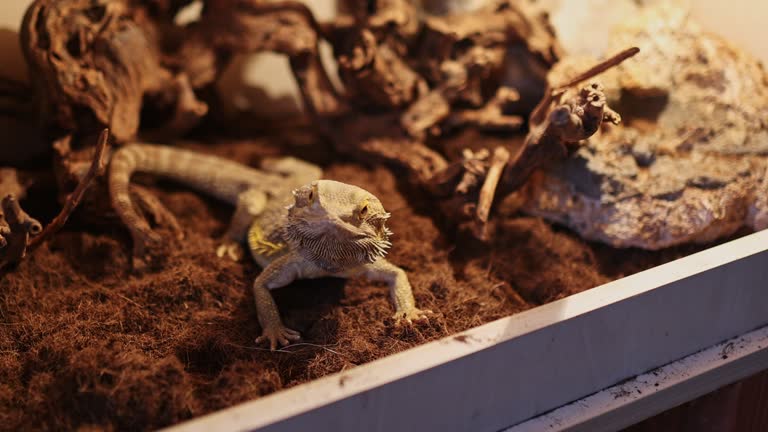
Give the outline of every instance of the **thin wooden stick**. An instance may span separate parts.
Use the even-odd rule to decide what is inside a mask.
[[[509,151],[503,147],[497,147],[494,151],[489,169],[484,182],[479,193],[479,197],[476,212],[477,218],[480,223],[480,230],[481,238],[485,239],[485,227],[488,221],[491,208],[495,195],[497,187],[504,169],[508,162],[510,157]]]
[[[529,117],[529,123],[533,125],[538,124],[543,120],[544,115],[554,99],[565,92],[569,88],[580,83],[596,76],[616,66],[637,54],[641,50],[637,47],[632,47],[622,51],[606,60],[602,61],[563,84],[547,89],[543,98],[536,106],[531,113]]]
[[[573,86],[596,76],[618,65],[628,59],[639,53],[640,49],[637,47],[632,47],[622,51],[615,55],[599,63],[565,83],[556,87],[553,91],[562,90]]]
[[[93,161],[86,175],[82,178],[73,192],[67,197],[63,207],[60,212],[43,230],[40,234],[31,240],[28,249],[30,251],[40,245],[49,237],[61,229],[82,199],[87,190],[104,166],[104,154],[109,138],[109,129],[104,129],[99,137]]]

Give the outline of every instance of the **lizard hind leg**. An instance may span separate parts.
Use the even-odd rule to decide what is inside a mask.
[[[144,215],[149,217],[156,225],[169,228],[173,232],[174,236],[177,240],[183,240],[184,233],[176,218],[151,191],[141,186],[131,184],[130,188],[132,197],[134,201]]]
[[[153,232],[148,223],[137,210],[131,198],[131,191],[142,190],[130,187],[130,178],[138,163],[144,156],[141,149],[128,146],[120,149],[114,153],[110,164],[108,181],[112,206],[119,217],[130,233],[133,241],[133,251],[132,258],[134,271],[142,271],[146,266],[146,260],[150,251],[155,252],[162,244],[162,239],[158,234]],[[146,198],[150,194],[139,192],[138,196]]]
[[[151,191],[141,186],[135,185],[130,185],[130,204],[133,210],[126,224],[131,236],[133,245],[132,256],[132,265],[134,270],[140,272],[146,268],[148,260],[153,260],[167,251],[167,243],[163,236],[153,230],[152,225],[167,228],[172,232],[175,239],[180,240],[184,239],[184,234],[176,218]],[[148,218],[153,224],[148,223]]]
[[[147,263],[154,258],[163,247],[163,240],[161,236],[153,231],[149,225],[143,218],[127,226],[131,235],[133,245],[132,256],[132,266],[134,271],[141,272],[147,267]]]

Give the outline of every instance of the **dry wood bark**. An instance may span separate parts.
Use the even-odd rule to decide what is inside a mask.
[[[504,194],[516,188],[539,163],[564,154],[558,144],[570,131],[565,110],[596,106],[588,90],[575,96],[557,94],[563,102],[543,123],[534,120],[523,154],[510,156],[514,169],[502,169],[500,154],[510,149],[498,149],[490,162],[473,153],[460,162],[451,162],[440,145],[440,137],[468,127],[501,134],[514,133],[524,125],[519,90],[502,85],[506,68],[517,62],[550,65],[559,58],[561,50],[546,15],[525,1],[499,0],[473,12],[441,16],[424,15],[411,0],[343,1],[346,14],[329,23],[318,23],[306,5],[294,1],[206,0],[199,20],[180,27],[174,17],[191,0],[36,0],[26,15],[22,29],[24,51],[36,78],[34,82],[44,120],[65,134],[84,136],[108,125],[118,142],[128,140],[149,126],[159,126],[170,138],[194,127],[209,107],[199,99],[199,92],[213,83],[234,54],[270,51],[288,56],[306,111],[319,132],[331,141],[338,152],[365,160],[380,160],[405,169],[412,182],[460,205],[462,215],[471,215],[485,225],[497,185]],[[62,144],[56,147],[62,188],[78,178],[83,152]],[[335,89],[319,57],[319,43],[323,38],[332,44],[344,89]],[[156,125],[139,125],[142,112],[152,112]],[[578,125],[582,136],[593,132],[594,121]],[[522,47],[529,56],[510,56],[512,46]],[[603,113],[588,111],[601,119]]]
[[[134,20],[128,3],[123,1],[95,2],[88,0],[38,0],[28,9],[21,27],[22,45],[30,69],[43,117],[49,122],[67,131],[88,130],[96,125],[110,125],[116,136],[123,139],[133,137],[138,129],[140,109],[145,92],[160,91],[169,85],[171,74],[161,66],[156,37],[151,28]]]
[[[86,174],[82,177],[74,191],[66,197],[63,207],[54,219],[39,232],[39,236],[35,237],[29,244],[29,249],[34,249],[51,236],[63,227],[73,212],[82,200],[86,192],[95,180],[96,177],[101,174],[105,166],[105,152],[108,144],[110,133],[108,129],[104,129],[99,136],[92,162]]]

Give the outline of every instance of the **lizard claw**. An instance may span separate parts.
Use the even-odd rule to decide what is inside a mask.
[[[226,240],[219,245],[216,251],[216,255],[220,258],[222,258],[225,256],[236,262],[241,260],[244,256],[244,252],[243,247],[238,243],[230,240]]]
[[[280,324],[278,324],[264,329],[261,336],[255,339],[256,344],[260,344],[266,341],[269,341],[270,350],[273,351],[277,348],[277,345],[284,346],[288,345],[292,341],[296,341],[300,339],[300,334],[296,331],[288,328]]]
[[[429,316],[434,314],[431,310],[421,310],[417,308],[413,308],[405,311],[399,311],[394,314],[393,319],[395,320],[395,324],[399,326],[402,325],[411,325],[415,321],[429,321]]]
[[[147,228],[143,227],[132,233],[133,241],[132,266],[134,271],[138,273],[144,272],[153,258],[153,254],[157,254],[157,251],[163,247],[163,239],[161,236]]]
[[[183,240],[184,236],[184,232],[175,216],[171,213],[153,193],[147,189],[136,185],[131,185],[131,191],[136,199],[139,206],[144,212],[152,218],[157,225],[167,227],[173,232],[174,236],[177,240]]]

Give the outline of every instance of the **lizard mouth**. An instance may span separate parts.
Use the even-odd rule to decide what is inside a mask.
[[[327,271],[333,273],[338,272],[364,264],[371,263],[385,256],[391,245],[388,237],[392,234],[384,225],[378,226],[371,232],[347,223],[338,223],[331,226],[326,225],[323,230],[316,230],[314,226],[306,221],[296,221],[287,226],[284,235],[287,241],[305,258]]]
[[[379,229],[377,229],[375,235],[364,234],[354,242],[356,248],[362,252],[367,258],[367,262],[373,262],[385,256],[388,250],[392,245],[388,237],[393,233],[387,228],[383,226]]]

